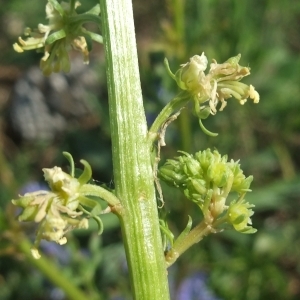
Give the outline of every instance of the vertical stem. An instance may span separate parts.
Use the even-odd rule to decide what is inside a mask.
[[[143,300],[169,300],[166,266],[163,253],[154,186],[150,155],[150,144],[147,140],[147,128],[141,92],[133,16],[131,0],[100,0],[101,10],[108,82],[110,119],[112,139],[114,178],[116,195],[120,200],[123,208],[119,213],[126,253],[132,284],[132,291],[134,299]]]
[[[185,23],[185,14],[184,16],[185,8],[185,0],[174,0],[173,4],[174,6],[174,24],[176,31],[178,39],[178,42],[183,42],[183,46],[185,45],[184,40],[185,36],[184,32],[185,26],[184,21]],[[181,56],[180,59],[182,58]]]
[[[177,39],[177,46],[181,51],[177,52],[177,57],[178,61],[183,62],[186,58],[187,52],[186,47],[185,24],[185,12],[186,0],[173,0],[173,20],[174,24],[173,24]],[[191,152],[192,145],[191,126],[191,122],[190,113],[186,110],[181,113],[181,117],[179,119],[179,124],[181,140],[182,140],[181,145],[181,149],[188,152]]]
[[[188,110],[183,110],[179,119],[179,123],[181,142],[181,147],[180,149],[187,152],[192,152],[192,144],[191,125],[191,120],[190,113]]]

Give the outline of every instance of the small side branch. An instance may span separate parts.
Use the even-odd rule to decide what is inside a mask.
[[[148,134],[148,138],[151,144],[158,138],[160,139],[160,135],[162,130],[162,128],[166,122],[168,122],[169,118],[173,118],[172,114],[176,111],[181,111],[190,100],[190,95],[185,91],[184,91],[180,93],[179,92],[178,96],[173,99],[164,107],[155,120],[149,130]],[[172,122],[174,120],[171,120],[167,125]],[[178,116],[178,114],[175,118],[175,120]]]

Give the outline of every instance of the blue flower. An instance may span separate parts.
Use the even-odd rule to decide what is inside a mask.
[[[219,298],[215,297],[211,291],[208,288],[206,284],[206,279],[207,279],[206,275],[202,272],[197,272],[193,273],[193,274],[182,281],[178,289],[176,300],[220,300]]]

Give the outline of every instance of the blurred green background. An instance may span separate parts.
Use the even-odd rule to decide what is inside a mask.
[[[220,133],[217,138],[204,136],[196,120],[187,109],[167,130],[167,146],[162,149],[162,161],[176,155],[177,150],[194,152],[208,148],[214,148],[240,162],[246,176],[253,174],[252,192],[246,200],[256,205],[253,226],[258,229],[257,233],[249,236],[229,231],[210,236],[184,254],[169,272],[172,299],[182,300],[197,299],[251,300],[268,299],[300,299],[300,75],[300,2],[291,0],[155,0],[149,1],[133,0],[141,76],[147,118],[150,124],[163,106],[176,94],[176,86],[166,74],[163,64],[164,57],[168,57],[173,72],[195,54],[205,53],[210,61],[214,58],[220,63],[241,52],[241,65],[250,66],[252,74],[244,81],[254,85],[261,98],[260,103],[255,105],[249,101],[242,107],[232,98],[224,111],[206,120],[204,124],[209,130]],[[95,183],[113,187],[107,96],[103,48],[95,44],[89,68],[73,68],[69,77],[61,75],[43,79],[33,66],[38,66],[41,55],[34,52],[16,54],[11,46],[22,33],[25,26],[34,27],[40,22],[45,24],[45,1],[27,0],[2,1],[0,8],[0,252],[0,299],[65,299],[63,292],[54,286],[19,248],[25,234],[33,240],[35,226],[16,222],[17,212],[9,200],[26,191],[38,188],[43,184],[41,168],[59,165],[66,168],[68,164],[60,152],[71,152],[79,169],[81,157],[92,164]],[[126,265],[118,222],[114,216],[104,218],[105,232],[100,238],[95,233],[95,224],[91,222],[89,231],[78,231],[68,236],[68,245],[60,246],[45,243],[42,247],[46,257],[72,282],[86,292],[88,299],[130,299]],[[189,202],[176,190],[163,186],[170,227],[176,235],[185,227],[189,213],[196,222],[199,218],[193,204]],[[209,298],[199,286],[194,297],[191,292],[179,297],[183,282],[198,272],[205,275],[207,288],[215,295]],[[88,9],[98,1],[82,1],[81,11]],[[67,83],[67,90],[60,89],[58,82]],[[37,108],[33,100],[36,96],[42,104]],[[60,129],[52,125],[60,119]],[[81,95],[75,102],[71,101],[76,95]],[[26,104],[26,114],[22,112]],[[82,106],[82,111],[75,110]]]

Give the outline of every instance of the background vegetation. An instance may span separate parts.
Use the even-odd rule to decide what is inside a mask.
[[[300,2],[289,0],[218,0],[180,0],[150,1],[134,0],[142,85],[149,124],[162,107],[176,92],[176,87],[164,70],[163,57],[167,56],[174,71],[191,56],[205,52],[209,59],[215,58],[219,63],[236,54],[242,53],[241,65],[250,65],[252,72],[250,80],[261,95],[260,105],[247,103],[243,106],[230,100],[224,111],[205,121],[205,125],[209,130],[219,133],[218,139],[204,136],[196,119],[186,112],[171,126],[167,134],[167,146],[162,151],[163,157],[175,156],[178,149],[194,152],[208,148],[216,148],[223,154],[227,153],[230,158],[240,159],[245,175],[254,174],[253,191],[247,200],[256,205],[253,223],[259,232],[250,236],[227,232],[211,236],[189,250],[169,272],[172,299],[186,300],[193,299],[255,300],[262,299],[300,299],[300,289],[300,95]],[[9,201],[20,193],[38,188],[43,182],[41,167],[68,166],[60,152],[69,150],[77,163],[82,157],[92,165],[95,182],[113,188],[104,59],[101,47],[94,47],[92,62],[88,68],[74,67],[69,76],[59,75],[44,79],[31,68],[37,65],[41,55],[33,52],[15,54],[11,46],[25,26],[34,27],[39,22],[44,22],[44,9],[46,1],[12,0],[1,4],[0,9],[0,238],[0,299],[64,299],[63,292],[51,284],[21,252],[19,246],[23,233],[34,236],[33,224],[19,224],[14,220],[17,213]],[[105,232],[100,238],[95,234],[93,222],[89,231],[79,231],[70,237],[66,247],[45,243],[43,247],[44,254],[73,282],[84,290],[91,299],[130,299],[125,259],[117,219],[112,216],[105,219]],[[193,216],[194,206],[183,198],[180,193],[164,186],[164,191],[169,225],[176,234],[186,225],[188,213]],[[57,82],[67,82],[68,89],[59,89]],[[83,1],[83,10],[97,1]],[[31,100],[36,99],[38,90],[40,102]]]

